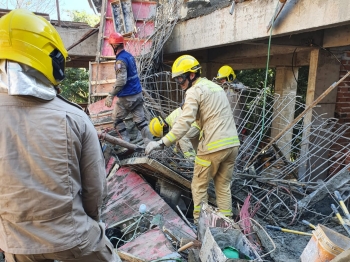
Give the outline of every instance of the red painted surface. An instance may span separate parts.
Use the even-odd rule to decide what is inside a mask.
[[[125,50],[132,54],[134,56],[138,56],[142,54],[148,53],[151,49],[152,43],[151,41],[147,41],[147,42],[143,39],[137,39],[125,38],[124,44]],[[113,57],[115,57],[114,52],[110,45],[109,44],[107,39],[106,38],[103,42],[102,51],[102,56]],[[148,32],[141,32],[138,34],[151,34]]]
[[[112,156],[109,160],[106,166],[106,173],[107,177],[108,175],[114,166],[117,161],[117,160],[116,158]]]
[[[145,21],[137,21],[136,24],[137,32],[135,35],[136,38],[146,38],[153,34],[155,29],[155,26],[153,21],[143,22]]]
[[[152,46],[152,41],[147,41],[143,39],[129,39],[125,41],[125,49],[129,52],[134,56],[137,56],[145,54],[149,52]]]
[[[149,1],[133,1],[132,3],[132,7],[133,13],[135,20],[148,20],[155,17],[156,15],[157,2]]]
[[[107,197],[106,209],[102,215],[102,219],[106,224],[108,226],[130,218],[139,215],[139,206],[144,203],[147,207],[147,211],[154,215],[162,214],[165,222],[164,226],[173,231],[174,235],[178,235],[179,239],[182,237],[185,238],[196,238],[194,233],[168,204],[153,190],[151,186],[136,173],[127,167],[122,167],[114,174],[109,174],[108,187],[109,193]]]
[[[168,239],[165,236],[162,231],[157,228],[148,231],[141,235],[137,238],[130,242],[117,249],[120,251],[123,251],[133,255],[134,256],[141,258],[147,261],[150,261],[161,258],[174,252],[175,251]]]
[[[106,107],[105,104],[105,99],[103,99],[89,105],[88,108],[90,115],[96,115],[104,112],[111,111],[114,107],[115,104],[117,100],[117,97],[114,97],[112,104],[112,107]]]
[[[133,15],[136,21],[136,25],[137,31],[134,36],[135,38],[131,39],[126,38],[125,43],[125,49],[133,55],[136,56],[149,52],[152,45],[152,42],[149,41],[145,43],[145,39],[149,36],[154,33],[154,22],[149,20],[155,18],[156,12],[157,3],[150,1],[133,1],[132,4]],[[116,0],[107,0],[106,11],[106,16],[104,16],[105,22],[103,32],[104,37],[103,39],[101,49],[101,55],[104,57],[115,57],[114,53],[112,49],[108,43],[108,38],[111,33],[115,31],[114,23],[112,17],[112,13],[111,2],[114,2]]]

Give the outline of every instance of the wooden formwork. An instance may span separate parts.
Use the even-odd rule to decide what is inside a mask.
[[[113,90],[113,86],[116,80],[115,70],[114,69],[115,61],[108,61],[106,62],[90,62],[89,68],[90,72],[90,96],[94,97],[97,96],[107,96],[110,91]]]

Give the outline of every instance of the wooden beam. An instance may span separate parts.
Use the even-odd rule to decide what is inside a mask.
[[[306,98],[305,106],[310,106],[313,101],[314,101],[315,95],[317,75],[318,64],[320,53],[320,49],[311,51],[310,56],[310,62],[308,82]],[[310,111],[305,114],[303,122],[303,126],[308,128],[305,128],[302,137],[302,141],[305,141],[301,146],[300,158],[303,159],[307,155],[309,147],[309,140],[308,138],[310,133],[310,129],[311,129],[310,125],[312,118],[312,111]],[[305,174],[308,164],[305,160],[305,162],[299,166],[298,174],[299,178]]]
[[[329,192],[332,193],[336,190],[339,189],[350,181],[349,171],[345,169],[337,173],[337,174],[317,188],[317,190],[313,192],[298,202],[298,207],[303,209],[304,208],[311,207],[329,194]]]
[[[135,256],[132,255],[123,251],[119,251],[117,252],[119,256],[123,261],[132,262],[146,262],[146,260],[144,260]]]

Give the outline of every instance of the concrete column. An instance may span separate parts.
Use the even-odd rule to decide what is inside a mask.
[[[306,106],[310,105],[318,97],[335,82],[339,80],[339,62],[329,53],[323,50],[312,50],[310,57],[310,64],[306,102]],[[325,146],[329,141],[317,139],[317,144],[313,144],[312,141],[315,141],[316,136],[310,136],[310,133],[322,123],[314,123],[313,125],[305,129],[303,135],[300,156],[302,159],[311,158],[307,162],[302,165],[300,165],[298,173],[300,178],[303,178],[307,170],[311,169],[311,177],[304,177],[306,181],[326,178],[328,174],[328,164],[324,160],[324,158],[328,158],[329,150]],[[335,109],[337,89],[335,89],[327,95],[313,110],[315,112],[325,118],[333,118]],[[312,116],[311,112],[305,115],[303,123],[304,127],[309,126],[312,120]],[[318,148],[323,148],[317,154],[310,158],[309,154],[310,151]],[[309,163],[313,163],[310,168]]]
[[[275,93],[281,96],[279,101],[283,102],[276,104],[274,110],[274,114],[278,113],[277,117],[273,117],[275,118],[272,124],[272,128],[271,135],[272,138],[279,134],[279,132],[285,128],[288,124],[294,120],[295,103],[295,99],[297,88],[297,84],[296,79],[298,79],[298,68],[293,67],[276,67]],[[285,157],[289,160],[291,147],[290,142],[292,139],[292,129],[280,139],[277,145],[281,150]],[[288,95],[291,99],[284,99],[282,98]]]

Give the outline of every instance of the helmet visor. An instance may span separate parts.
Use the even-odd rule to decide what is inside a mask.
[[[181,75],[180,75],[176,77],[173,78],[176,83],[180,85],[183,85],[185,82],[187,78],[187,75],[189,74],[183,74]]]
[[[228,81],[228,78],[226,77],[217,77],[216,80],[221,83],[224,82]]]

